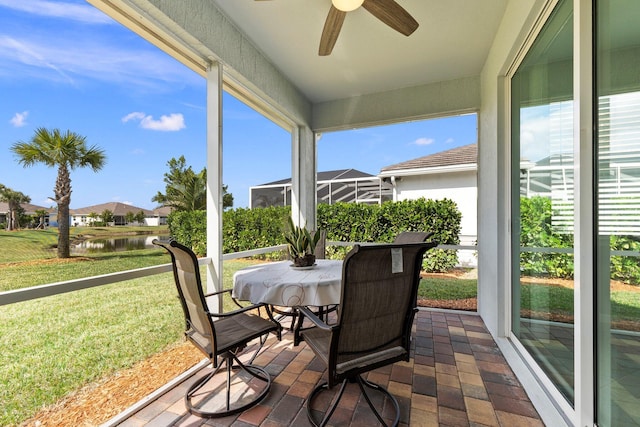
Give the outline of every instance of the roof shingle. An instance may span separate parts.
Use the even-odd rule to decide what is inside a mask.
[[[477,164],[477,144],[474,144],[458,147],[448,150],[414,159],[388,166],[382,168],[380,172],[385,172],[398,170],[417,169],[451,166],[465,164]]]

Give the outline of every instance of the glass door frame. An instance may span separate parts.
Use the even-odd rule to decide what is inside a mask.
[[[573,0],[573,68],[574,129],[573,133],[574,155],[574,319],[575,334],[574,355],[574,371],[575,407],[571,406],[512,332],[513,309],[512,276],[514,266],[515,244],[513,235],[514,229],[510,227],[505,242],[509,257],[505,263],[504,300],[509,307],[503,312],[506,317],[504,321],[505,334],[527,367],[541,385],[552,402],[571,424],[578,426],[595,426],[595,306],[594,295],[595,243],[594,196],[595,192],[594,143],[595,139],[594,112],[595,95],[594,82],[595,57],[594,50],[594,14],[595,0]],[[511,80],[547,20],[557,4],[559,0],[548,0],[536,23],[513,62],[506,72],[503,88],[505,92],[505,158],[511,159],[512,130],[511,123],[512,116],[511,105],[512,100]],[[520,184],[509,181],[504,191],[506,213],[510,224],[514,223],[512,214],[513,186]],[[506,176],[512,177],[510,170]]]

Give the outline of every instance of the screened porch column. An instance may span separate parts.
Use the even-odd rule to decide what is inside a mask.
[[[222,289],[222,213],[223,209],[222,196],[222,98],[223,94],[222,83],[223,66],[217,62],[212,62],[207,68],[207,123],[206,127],[207,143],[207,211],[206,215],[207,227],[207,256],[211,261],[207,263],[206,286],[207,292],[214,292]],[[222,311],[222,300],[216,296],[216,300],[209,300],[210,304]]]
[[[292,208],[292,215],[294,222],[298,225],[303,225],[310,229],[316,229],[316,140],[315,135],[309,127],[297,126],[292,131],[292,200],[291,204]]]

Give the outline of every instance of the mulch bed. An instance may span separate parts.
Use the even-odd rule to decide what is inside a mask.
[[[33,417],[20,426],[72,426],[76,427],[95,426],[102,424],[187,370],[202,360],[205,356],[191,344],[184,342],[138,363],[131,368],[118,372],[111,376],[91,384],[75,392],[53,405],[44,408]]]

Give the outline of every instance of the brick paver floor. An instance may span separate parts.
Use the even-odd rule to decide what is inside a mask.
[[[463,313],[420,310],[415,319],[412,357],[409,362],[401,362],[368,373],[368,380],[384,386],[397,398],[401,409],[400,426],[543,426],[541,419],[478,315]],[[271,374],[273,382],[268,396],[256,406],[238,415],[215,419],[203,419],[189,414],[184,405],[183,394],[188,385],[211,369],[207,367],[119,424],[123,426],[308,426],[305,400],[308,394],[322,378],[324,369],[322,364],[304,344],[293,346],[293,333],[286,331],[281,342],[271,337],[254,363],[264,367]],[[350,383],[329,425],[352,426],[375,426],[377,421],[361,397],[357,385]],[[328,406],[331,391],[316,399],[317,407]],[[383,408],[383,417],[392,417],[387,404],[378,399]]]

